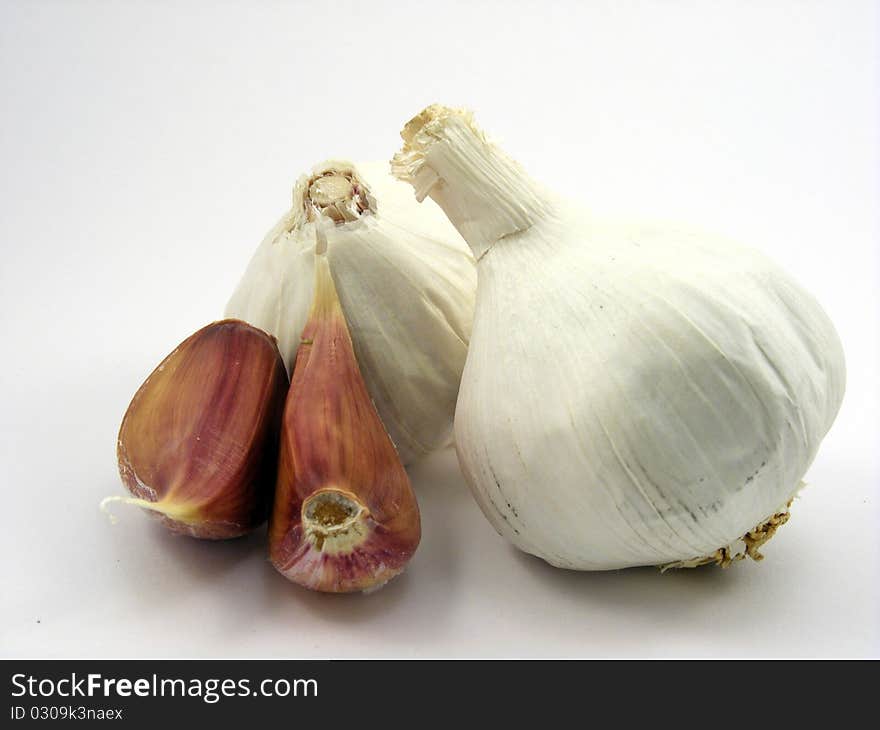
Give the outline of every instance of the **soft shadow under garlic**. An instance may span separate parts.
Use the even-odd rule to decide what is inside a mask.
[[[136,545],[131,539],[131,530],[125,528],[125,520],[142,521],[137,514],[129,513],[120,516],[117,525],[110,531],[112,540],[120,542],[113,551],[122,576],[131,583],[131,592],[135,595],[142,593],[152,594],[158,585],[167,585],[174,589],[165,590],[163,600],[173,603],[201,590],[204,586],[215,586],[246,564],[254,562],[265,563],[266,527],[261,527],[245,536],[233,540],[217,541],[192,540],[186,536],[168,531],[157,522],[139,525],[143,541]],[[180,586],[186,586],[181,592]]]

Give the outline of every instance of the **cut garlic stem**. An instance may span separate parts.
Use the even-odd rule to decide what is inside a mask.
[[[355,221],[362,216],[373,212],[365,184],[359,179],[356,172],[353,168],[341,166],[337,169],[331,168],[313,175],[304,186],[303,207],[308,221],[313,222],[321,219],[337,224]]]

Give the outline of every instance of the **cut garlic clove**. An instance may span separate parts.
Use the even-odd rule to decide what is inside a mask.
[[[278,478],[269,531],[271,563],[287,578],[308,588],[326,592],[349,592],[376,589],[402,571],[421,539],[418,505],[403,465],[375,409],[358,367],[347,327],[326,258],[319,254],[316,258],[316,291],[310,318],[302,334],[282,424]]]

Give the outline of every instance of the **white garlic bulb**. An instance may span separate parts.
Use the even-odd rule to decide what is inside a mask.
[[[428,195],[441,206],[475,252],[479,278],[474,326],[455,416],[455,442],[462,470],[479,504],[497,531],[523,550],[563,568],[602,570],[642,565],[687,566],[710,562],[726,564],[747,554],[760,559],[757,549],[787,517],[788,507],[838,411],[845,388],[845,362],[839,339],[829,319],[811,296],[761,253],[703,234],[657,226],[602,221],[536,185],[517,164],[484,137],[467,113],[434,105],[412,120],[404,130],[405,146],[392,163],[395,173],[413,184],[419,200]]]
[[[299,179],[294,189],[292,207],[260,244],[226,309],[226,316],[244,320],[274,335],[290,371],[314,295],[314,251],[326,251],[364,380],[384,424],[405,464],[449,444],[456,398],[470,334],[476,283],[475,263],[467,246],[436,205],[427,209],[414,202],[410,189],[389,174],[387,163],[354,164],[342,161],[327,161]]]

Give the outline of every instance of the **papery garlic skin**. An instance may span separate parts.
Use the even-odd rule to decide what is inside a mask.
[[[478,260],[479,281],[474,325],[455,418],[456,446],[462,470],[480,506],[497,531],[520,548],[564,569],[603,570],[642,565],[694,564],[722,549],[737,550],[740,538],[785,510],[840,408],[845,386],[844,355],[835,329],[815,299],[763,254],[721,239],[684,229],[600,220],[534,184],[516,163],[484,138],[468,113],[432,106],[407,126],[404,150],[393,161],[395,172],[440,204],[465,237]]]
[[[275,335],[288,369],[292,367],[314,292],[314,257],[317,246],[326,253],[367,389],[405,464],[449,444],[456,398],[470,334],[476,284],[474,261],[467,246],[437,206],[418,206],[408,187],[390,176],[386,163],[353,164],[345,161],[327,161],[299,179],[295,187],[292,208],[262,241],[226,309],[226,316],[241,318]],[[347,191],[341,178],[353,181],[353,192]]]

